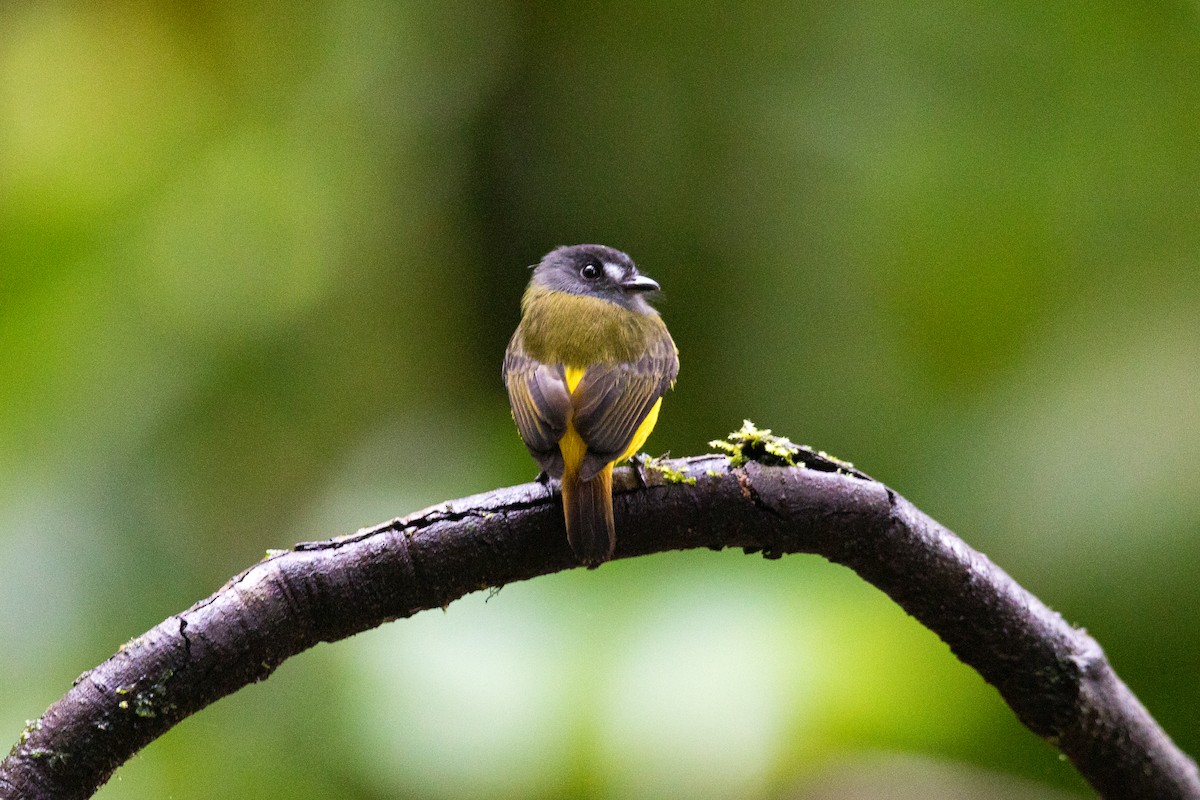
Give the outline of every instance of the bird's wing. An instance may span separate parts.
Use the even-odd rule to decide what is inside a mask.
[[[542,468],[553,477],[560,478],[563,470],[562,456],[557,444],[566,431],[571,411],[571,397],[566,385],[564,365],[548,365],[534,359],[524,350],[519,329],[510,342],[504,360],[503,375],[509,397],[512,413],[520,434],[529,451]]]
[[[635,361],[592,365],[587,368],[571,398],[574,408],[572,424],[589,449],[581,469],[583,480],[589,480],[607,464],[620,456],[630,445],[638,429],[654,405],[672,385],[678,372],[678,358],[674,344],[664,327],[660,335],[653,338],[645,354]]]

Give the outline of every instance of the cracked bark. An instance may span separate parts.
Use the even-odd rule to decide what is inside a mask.
[[[1098,644],[1028,593],[992,562],[888,488],[860,473],[807,451],[800,455],[809,467],[773,467],[752,462],[734,469],[723,455],[665,462],[698,482],[694,485],[668,482],[652,469],[641,483],[629,469],[617,470],[618,559],[675,549],[739,547],[769,557],[812,552],[851,568],[945,640],[954,654],[992,684],[1027,727],[1059,748],[1103,798],[1200,798],[1200,779],[1194,762],[1177,748],[1111,668]],[[251,682],[263,680],[285,659],[322,641],[335,641],[379,624],[445,605],[468,593],[575,567],[563,533],[559,499],[549,486],[533,483],[457,500],[334,540],[302,543],[253,565],[210,596],[128,643],[107,661],[81,676],[69,691],[26,729],[0,768],[0,798],[41,800],[89,797],[128,758],[188,715]]]

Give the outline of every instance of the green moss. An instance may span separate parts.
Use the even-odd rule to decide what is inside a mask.
[[[802,448],[784,437],[773,435],[770,429],[759,429],[751,420],[744,420],[742,428],[730,434],[723,440],[714,440],[709,442],[709,446],[729,456],[732,466],[739,467],[750,461],[779,466],[797,466],[797,457],[801,452]]]
[[[823,450],[817,452],[817,454],[821,457],[834,464],[839,466],[845,470],[850,471],[855,469],[853,463],[837,457]]]
[[[27,720],[19,736],[18,742],[11,748],[10,755],[16,753],[18,749],[27,743],[32,736],[34,732],[41,730],[42,726],[41,718],[34,720]]]
[[[745,420],[741,429],[732,433],[724,440],[714,440],[708,445],[728,456],[732,467],[740,467],[751,461],[771,466],[800,467],[852,476],[865,480],[872,480],[869,476],[856,469],[853,464],[822,451],[815,451],[807,446],[799,445],[784,437],[773,435],[771,429],[760,429],[751,421]]]
[[[678,470],[671,467],[660,459],[642,454],[640,462],[643,469],[651,469],[661,474],[666,482],[670,483],[690,485],[695,485],[696,481],[695,477],[689,476]]]
[[[164,702],[168,696],[167,683],[174,675],[174,670],[168,668],[160,675],[158,680],[147,688],[134,694],[132,703],[126,699],[121,700],[117,705],[120,710],[132,710],[137,716],[145,718],[154,718],[160,713],[168,713],[176,709],[175,703]],[[114,690],[115,694],[122,696],[128,695],[136,689],[136,685],[121,685]]]
[[[33,720],[27,720],[20,736],[20,741],[23,745],[33,734],[33,733],[42,729],[42,722],[41,718]]]
[[[51,766],[58,766],[67,762],[66,754],[49,750],[45,747],[31,747],[27,754],[31,758],[37,760],[48,758]],[[16,744],[12,746],[12,750],[7,752],[12,756],[29,741],[34,732],[42,729],[41,717],[36,720],[25,720],[25,726],[22,730]]]

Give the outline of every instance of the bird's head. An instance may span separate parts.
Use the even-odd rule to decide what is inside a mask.
[[[631,258],[623,252],[603,245],[583,244],[560,247],[548,253],[534,269],[532,282],[550,290],[599,298],[635,311],[647,312],[652,310],[644,298],[645,293],[659,291],[659,284],[651,278],[641,275]]]

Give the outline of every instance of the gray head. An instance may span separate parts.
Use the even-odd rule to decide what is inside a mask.
[[[641,313],[655,313],[643,297],[645,293],[659,290],[659,283],[639,273],[632,259],[623,252],[602,245],[583,244],[557,248],[546,255],[536,267],[531,281],[551,290],[600,298]]]

